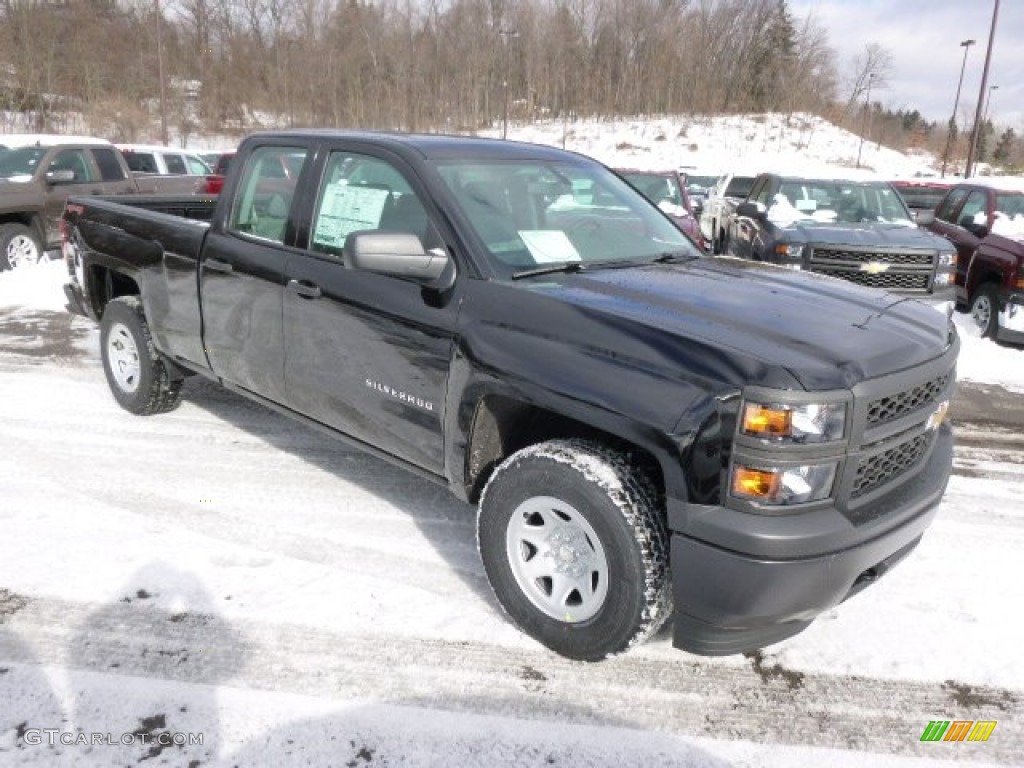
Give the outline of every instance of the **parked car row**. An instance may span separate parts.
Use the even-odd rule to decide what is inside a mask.
[[[164,147],[125,145],[118,147],[107,141],[91,137],[44,134],[14,134],[2,136],[0,154],[0,271],[38,262],[47,250],[58,248],[60,241],[59,223],[66,199],[72,194],[109,195],[183,195],[210,194],[205,181],[211,172],[202,160],[192,153]]]

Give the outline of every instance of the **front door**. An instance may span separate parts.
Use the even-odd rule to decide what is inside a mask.
[[[457,315],[458,296],[444,303],[428,301],[421,286],[410,281],[345,267],[342,253],[347,235],[358,230],[387,230],[417,234],[426,248],[445,247],[426,205],[426,197],[411,171],[398,160],[339,148],[327,155],[321,175],[322,180],[312,209],[308,248],[288,261],[284,301],[285,379],[290,406],[349,435],[438,474],[443,473],[443,431],[446,389]]]

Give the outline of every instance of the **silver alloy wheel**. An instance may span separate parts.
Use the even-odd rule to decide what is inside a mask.
[[[126,393],[134,393],[139,387],[140,368],[138,348],[130,332],[126,326],[120,323],[115,323],[111,325],[107,341],[107,355],[111,371],[120,389]]]
[[[523,593],[534,606],[550,617],[569,623],[579,623],[594,617],[604,604],[609,584],[608,562],[602,545],[592,526],[574,507],[557,498],[540,496],[526,499],[512,513],[506,529],[506,553],[512,574]]]
[[[992,317],[993,309],[989,296],[984,293],[980,293],[975,299],[971,308],[971,315],[978,328],[983,334],[987,332]]]
[[[19,234],[13,237],[9,242],[7,248],[7,260],[13,270],[30,264],[35,264],[39,262],[40,256],[39,248],[33,238],[27,235]]]

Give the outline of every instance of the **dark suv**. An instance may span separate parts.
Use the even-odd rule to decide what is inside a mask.
[[[955,294],[958,307],[968,308],[983,335],[1017,343],[1024,343],[1024,178],[975,178],[953,186],[933,214],[919,214],[918,223],[952,242],[957,251]]]

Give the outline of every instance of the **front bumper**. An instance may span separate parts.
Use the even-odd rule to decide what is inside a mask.
[[[914,548],[934,518],[952,467],[953,441],[951,428],[946,424],[938,429],[935,446],[922,471],[885,499],[886,513],[868,524],[855,526],[834,507],[788,516],[753,515],[715,506],[695,506],[669,500],[673,591],[675,603],[674,646],[700,655],[724,655],[753,650],[797,634],[809,625],[815,617],[873,583]]]
[[[1000,309],[998,319],[998,329],[997,336],[998,340],[1016,344],[1024,344],[1024,294],[1010,294]]]

